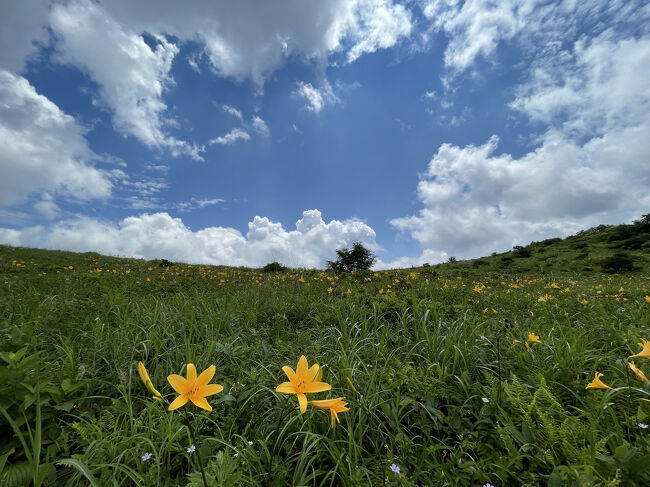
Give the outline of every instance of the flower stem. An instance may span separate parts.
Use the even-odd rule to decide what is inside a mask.
[[[196,449],[196,454],[198,461],[203,481],[204,487],[208,487],[207,481],[205,476],[204,469],[202,462],[199,447],[198,449],[196,438],[192,427],[187,408],[184,408],[186,424],[189,430],[193,446],[194,444]]]

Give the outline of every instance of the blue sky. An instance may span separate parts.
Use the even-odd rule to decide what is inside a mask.
[[[202,263],[259,266],[276,259],[291,266],[321,267],[340,248],[361,240],[378,254],[378,269],[479,256],[601,224],[630,221],[650,210],[650,7],[642,1],[427,1],[355,0],[258,2],[250,0],[224,5],[202,0],[181,5],[174,1],[1,1],[0,6],[0,239],[0,243]]]

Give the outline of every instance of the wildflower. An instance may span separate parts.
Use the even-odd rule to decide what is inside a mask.
[[[253,441],[248,441],[248,445],[251,446],[253,445]]]
[[[647,382],[648,380],[644,373],[639,369],[635,366],[634,362],[630,362],[628,365],[631,370],[642,380]]]
[[[351,389],[356,393],[359,394],[358,390],[357,390],[349,377],[346,377],[346,380]]]
[[[491,483],[487,482],[489,483],[486,483],[482,486],[485,487],[494,487]]]
[[[185,450],[189,454],[194,453],[196,450],[196,448],[194,444],[193,444]]]
[[[582,302],[580,303],[584,305],[588,304],[588,300],[583,298],[580,302]]]
[[[540,337],[535,334],[531,332],[529,332],[529,335],[527,339],[527,342],[530,343],[536,342],[537,343],[541,343]]]
[[[348,288],[346,292],[347,295],[348,293],[348,295],[352,293],[350,289]]]
[[[333,289],[330,285],[330,288],[329,286],[327,290],[328,292],[329,293],[330,293],[334,290]]]
[[[213,365],[209,367],[197,377],[197,372],[193,363],[187,364],[187,378],[174,374],[168,376],[168,381],[174,389],[179,395],[170,405],[168,410],[174,410],[184,405],[189,401],[193,402],[197,406],[208,411],[213,410],[205,398],[208,396],[219,393],[223,390],[223,386],[218,384],[208,384],[215,374],[216,367]]]
[[[162,402],[162,395],[154,387],[151,381],[148,373],[143,363],[139,361],[138,366],[138,372],[141,379],[150,394],[152,395],[153,399]]]
[[[594,380],[587,385],[586,388],[610,389],[612,388],[603,383],[600,379],[604,374],[597,372],[596,371]]]
[[[322,409],[329,410],[331,415],[331,421],[333,426],[335,420],[340,423],[337,413],[349,411],[348,405],[343,397],[333,399],[325,400],[316,400],[310,402],[312,405]]]
[[[310,369],[308,362],[303,354],[299,359],[295,373],[290,366],[283,366],[282,369],[290,380],[275,387],[277,392],[292,394],[296,394],[298,399],[301,413],[305,413],[307,406],[307,401],[306,394],[321,392],[331,389],[329,384],[315,380],[319,370],[318,364],[314,364]]]
[[[146,452],[141,458],[142,462],[145,462],[152,458],[152,453],[148,452]]]
[[[506,317],[505,322],[505,327],[506,329],[510,329],[514,328],[514,324],[508,319]]]
[[[517,344],[522,342],[520,341],[515,339],[512,341],[512,345],[510,346],[515,346]]]
[[[638,423],[638,426],[642,429],[648,429],[648,424],[642,423]]]
[[[640,340],[642,341],[637,344],[641,346],[642,346],[642,351],[635,355],[632,355],[632,357],[641,357],[650,358],[650,341],[647,341],[643,339]]]
[[[401,474],[400,473],[400,467],[394,463],[390,466],[391,471],[392,471],[397,475]]]
[[[650,303],[650,296],[646,295],[644,299],[645,299],[645,302]]]
[[[485,403],[489,403],[489,399],[486,397],[482,397],[482,401]]]

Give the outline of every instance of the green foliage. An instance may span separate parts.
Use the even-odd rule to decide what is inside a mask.
[[[287,268],[278,262],[273,262],[268,264],[267,264],[262,268],[262,272],[270,273],[271,272],[286,272]]]
[[[361,242],[354,242],[351,249],[344,248],[336,251],[338,258],[334,261],[327,261],[327,269],[338,272],[348,272],[364,270],[369,270],[376,260],[371,250],[367,249]]]
[[[634,270],[634,265],[632,260],[628,254],[623,252],[619,252],[610,256],[603,260],[602,264],[602,268],[604,272],[609,273],[619,273],[628,272]]]
[[[154,262],[80,254],[0,247],[0,406],[8,413],[0,418],[0,485],[158,485],[165,487],[202,484],[195,453],[200,452],[212,485],[438,485],[445,486],[508,485],[645,485],[650,437],[637,423],[650,423],[650,387],[626,369],[621,357],[638,353],[640,338],[649,339],[648,263],[642,250],[627,252],[639,270],[620,275],[600,274],[599,263],[610,254],[609,227],[600,232],[545,244],[530,244],[531,257],[514,259],[512,252],[470,261],[458,261],[426,268],[349,274],[315,271],[264,273],[251,269],[185,265],[161,267]],[[187,404],[197,437],[191,441],[181,415],[152,400],[135,372],[138,360],[145,362],[153,383],[169,403],[176,395],[166,379],[192,361],[200,370],[216,364],[215,382],[224,385],[223,393],[210,397],[211,413]],[[329,415],[311,406],[300,416],[295,397],[275,392],[275,386],[286,379],[281,366],[295,366],[301,354],[321,365],[332,390],[308,398],[346,397],[351,411],[339,414],[341,423],[332,428]],[[612,391],[585,389],[597,370]],[[539,335],[542,343],[523,344],[531,331]],[[639,358],[635,364],[650,375],[650,361]],[[588,274],[574,271],[583,266],[596,269]],[[389,470],[393,462],[401,468],[400,476]],[[198,449],[193,455],[185,452],[192,442]],[[501,257],[510,258],[507,268],[501,267]],[[504,328],[506,317],[515,328]]]

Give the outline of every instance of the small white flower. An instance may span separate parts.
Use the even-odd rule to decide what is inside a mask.
[[[482,397],[482,401],[485,403],[489,403],[489,399],[486,397]]]
[[[253,441],[248,441],[248,445],[251,446],[253,445]]]
[[[648,429],[649,425],[644,423],[638,423],[638,426],[643,429]]]
[[[196,448],[194,444],[193,444],[185,450],[188,452],[186,453],[190,454],[194,452],[195,452]]]

